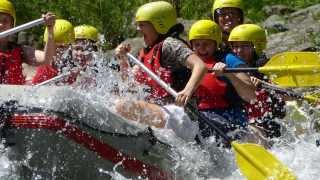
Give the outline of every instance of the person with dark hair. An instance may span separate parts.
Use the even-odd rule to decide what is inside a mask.
[[[256,101],[251,102],[246,104],[245,109],[248,114],[250,123],[255,126],[263,130],[267,137],[279,137],[281,133],[280,132],[280,125],[273,119],[278,118],[283,119],[286,114],[285,107],[285,101],[284,96],[275,93],[271,93],[260,87],[259,85],[262,80],[268,81],[263,74],[256,72],[250,74],[251,80],[257,87],[256,93],[257,97]],[[253,24],[243,24],[234,28],[231,32],[228,41],[229,39],[230,46],[234,55],[238,57],[250,67],[258,67],[263,66],[267,62],[267,58],[263,52],[265,50],[267,42],[266,33],[264,29],[257,25]]]
[[[215,0],[213,6],[212,10],[213,20],[218,24],[222,31],[222,42],[220,46],[221,51],[226,51],[226,53],[230,50],[228,44],[228,39],[229,35],[233,28],[244,23],[244,6],[242,0]]]
[[[147,67],[178,92],[178,96],[174,99],[166,90],[162,88],[144,72],[138,66],[134,66],[132,71],[130,71],[126,53],[130,51],[130,45],[126,44],[119,45],[116,50],[116,55],[119,60],[120,66],[120,70],[124,78],[130,73],[134,73],[136,81],[142,84],[149,86],[150,90],[150,94],[145,101],[130,101],[120,100],[116,106],[118,113],[128,119],[138,121],[155,127],[172,129],[177,135],[187,140],[193,140],[198,129],[198,124],[190,120],[181,107],[169,104],[174,102],[180,106],[184,106],[191,99],[207,70],[206,66],[201,60],[188,46],[185,42],[180,39],[178,35],[182,32],[184,28],[181,24],[177,24],[177,18],[175,10],[170,3],[163,1],[157,1],[145,4],[137,10],[135,19],[137,25],[137,29],[143,36],[146,47],[140,51],[139,58],[143,63]]]

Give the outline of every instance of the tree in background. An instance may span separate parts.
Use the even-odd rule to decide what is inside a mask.
[[[60,18],[66,19],[70,21],[75,25],[84,24],[89,24],[98,28],[100,32],[104,35],[106,40],[105,47],[109,49],[114,47],[122,41],[127,38],[136,36],[134,21],[135,12],[139,6],[152,0],[29,0],[25,1],[19,0],[12,0],[16,7],[17,15],[17,25],[22,24],[30,21],[39,18],[43,12],[50,11],[54,12]],[[166,0],[172,3],[177,10],[177,14],[184,19],[194,19],[207,18],[210,16],[213,0]],[[265,18],[265,16],[261,10],[264,5],[283,4],[295,8],[301,8],[318,3],[318,0],[248,0],[244,0],[247,9],[246,16],[254,22],[259,22]],[[37,35],[34,37],[38,37],[38,41],[41,45],[44,29],[32,28],[30,32]]]

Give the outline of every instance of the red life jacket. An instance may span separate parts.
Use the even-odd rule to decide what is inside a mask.
[[[35,74],[32,80],[32,84],[38,84],[45,81],[50,79],[56,76],[57,76],[58,72],[57,70],[50,65],[45,65],[37,67],[36,73]]]
[[[156,74],[159,77],[166,83],[168,84],[172,84],[173,80],[172,79],[172,73],[169,69],[162,67],[160,63],[161,55],[161,51],[163,42],[160,42],[152,47],[152,49],[151,49],[147,52],[146,53],[144,49],[141,50],[139,54],[139,58],[143,63],[146,67]],[[146,73],[144,71],[140,70],[135,75],[136,81],[148,85],[151,89],[151,94],[149,98],[154,99],[161,99],[166,97],[170,94],[164,89]]]
[[[0,84],[6,84],[21,85],[25,84],[25,76],[23,75],[22,66],[22,49],[20,48],[15,48],[6,52],[0,52]]]
[[[220,80],[214,75],[210,73],[207,73],[202,80],[195,94],[198,99],[198,106],[199,110],[207,110],[212,109],[225,108],[229,107],[229,103],[226,99],[227,85],[224,81]],[[211,58],[209,59],[204,61],[207,67],[207,68],[211,68],[215,65],[216,61],[215,59]]]
[[[58,75],[59,75],[59,73],[57,69],[50,65],[45,65],[38,67],[35,75],[32,80],[32,84],[38,84],[42,82],[46,81],[53,78]],[[72,73],[67,77],[63,80],[58,81],[63,84],[69,85],[75,82],[77,77],[79,73],[75,72],[73,73]]]
[[[271,100],[268,92],[262,89],[258,91],[256,91],[256,101],[253,103],[247,103],[245,106],[246,111],[248,115],[249,122],[253,122],[257,119],[265,117],[268,113],[272,113]]]

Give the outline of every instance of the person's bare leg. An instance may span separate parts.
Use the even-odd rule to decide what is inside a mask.
[[[166,122],[165,115],[161,107],[155,104],[148,103],[144,101],[129,101],[121,100],[117,102],[116,107],[116,111],[122,116],[128,119],[129,120],[137,121],[137,122],[145,124],[159,128],[163,128],[164,127]]]

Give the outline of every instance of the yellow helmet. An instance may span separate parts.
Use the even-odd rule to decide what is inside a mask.
[[[72,24],[68,21],[63,19],[58,19],[55,21],[54,32],[54,39],[55,43],[68,44],[74,42],[75,38],[74,28]],[[44,42],[47,42],[47,35],[48,37],[47,27],[44,34]]]
[[[236,8],[240,9],[243,14],[244,6],[242,0],[215,0],[213,6],[212,11],[213,17],[216,21],[217,16],[216,18],[216,10],[218,9],[230,7],[231,8]]]
[[[258,55],[261,54],[266,47],[267,42],[266,37],[266,33],[264,29],[257,25],[253,24],[241,24],[243,25],[236,26],[230,33],[228,41],[232,42],[235,41],[244,41],[251,42],[254,46],[255,50]]]
[[[221,43],[222,39],[221,31],[218,25],[214,22],[210,20],[199,20],[192,25],[189,32],[189,41],[197,39],[208,39],[216,41],[217,45],[218,45]]]
[[[177,17],[176,12],[174,8],[170,3],[163,1],[155,1],[157,2],[152,2],[145,4],[138,9],[135,18],[136,22],[145,21],[147,21],[151,23],[159,34],[166,34],[172,26],[173,27],[177,22]]]
[[[13,5],[10,1],[6,0],[0,0],[0,12],[3,13],[9,14],[13,19],[14,23],[13,21],[14,26],[16,22],[16,14],[15,9]]]
[[[74,29],[75,35],[75,39],[86,39],[94,41],[98,41],[98,31],[95,27],[88,25],[79,25],[81,26],[76,26]]]

